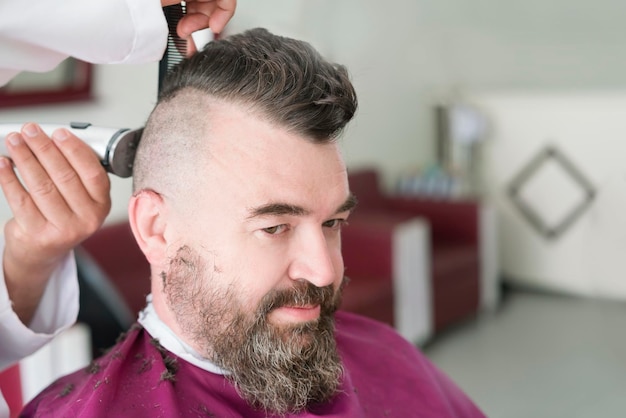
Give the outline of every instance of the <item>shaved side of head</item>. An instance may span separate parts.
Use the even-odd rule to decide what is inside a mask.
[[[154,190],[166,195],[175,196],[181,189],[181,185],[188,183],[193,176],[192,171],[196,170],[202,162],[200,158],[206,158],[207,152],[200,152],[209,146],[210,132],[210,115],[211,109],[214,104],[206,94],[192,88],[187,88],[178,92],[167,100],[160,102],[150,115],[142,136],[134,165],[133,190],[138,191],[146,189]]]

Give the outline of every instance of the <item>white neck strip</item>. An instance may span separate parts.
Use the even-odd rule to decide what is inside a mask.
[[[228,373],[197,353],[195,350],[183,341],[159,318],[152,304],[152,295],[147,295],[147,304],[144,310],[139,313],[138,321],[149,334],[154,338],[166,349],[182,359],[204,370],[217,374],[224,375]]]

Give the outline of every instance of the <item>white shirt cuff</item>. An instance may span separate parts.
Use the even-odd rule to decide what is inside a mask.
[[[0,371],[24,357],[31,354],[48,342],[58,334],[72,325],[77,319],[79,308],[79,289],[74,256],[73,252],[68,254],[50,278],[32,321],[29,327],[24,325],[12,308],[2,270],[0,268],[0,341]],[[1,244],[2,249],[4,245],[4,238],[0,238]]]

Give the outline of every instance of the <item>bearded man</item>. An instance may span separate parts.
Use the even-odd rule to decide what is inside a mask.
[[[480,417],[484,416],[451,381],[390,327],[338,310],[345,280],[341,249],[341,230],[356,202],[349,190],[346,169],[336,140],[357,109],[357,97],[344,67],[325,61],[310,45],[257,29],[216,41],[175,68],[163,85],[161,96],[147,123],[135,158],[133,194],[129,204],[129,218],[136,240],[151,266],[151,294],[138,322],[116,346],[86,369],[57,380],[25,408],[24,416],[207,417],[318,416],[351,417]]]

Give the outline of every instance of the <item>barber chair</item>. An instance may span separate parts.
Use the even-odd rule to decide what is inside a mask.
[[[150,291],[150,270],[148,262],[136,243],[128,222],[124,221],[105,225],[90,237],[75,251],[81,295],[78,321],[87,324],[91,329],[94,358],[101,355],[103,351],[114,345],[119,335],[124,332],[136,321],[138,313],[145,306],[146,298]]]
[[[349,172],[349,184],[359,203],[342,234],[342,249],[347,275],[351,280],[344,293],[343,309],[361,313],[394,326],[409,340],[418,344],[424,344],[435,334],[463,321],[473,318],[483,309],[492,309],[496,306],[499,294],[495,253],[495,232],[494,217],[490,208],[479,200],[459,200],[393,196],[382,191],[377,169],[366,168]]]

